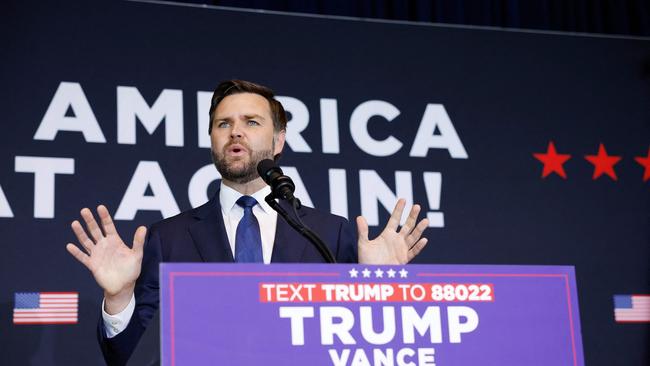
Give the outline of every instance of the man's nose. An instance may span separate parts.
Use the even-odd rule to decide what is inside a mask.
[[[238,138],[242,137],[242,132],[243,132],[241,124],[242,123],[236,122],[234,123],[233,123],[231,131],[231,138]]]

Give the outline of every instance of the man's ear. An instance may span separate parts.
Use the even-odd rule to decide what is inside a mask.
[[[275,145],[275,149],[273,153],[274,156],[280,154],[283,150],[286,138],[286,130],[282,130],[277,133],[274,134]]]

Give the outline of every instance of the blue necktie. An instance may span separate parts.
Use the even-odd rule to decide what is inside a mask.
[[[236,203],[244,209],[244,214],[237,227],[235,243],[235,262],[255,262],[262,263],[263,261],[261,239],[259,224],[251,209],[257,204],[256,199],[250,196],[243,196],[238,199]]]

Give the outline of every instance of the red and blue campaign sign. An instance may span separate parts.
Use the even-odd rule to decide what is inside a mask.
[[[242,365],[368,365],[397,366],[496,365],[500,366],[541,365],[584,365],[574,267],[561,266],[416,265],[386,266],[290,264],[285,265],[239,264],[184,264],[162,263],[161,268],[162,284],[162,365],[211,365],[215,364]]]

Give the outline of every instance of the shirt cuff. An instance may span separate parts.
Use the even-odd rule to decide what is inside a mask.
[[[102,316],[104,324],[104,328],[106,333],[106,337],[110,339],[114,337],[123,331],[127,327],[134,312],[135,306],[135,299],[134,294],[129,303],[125,309],[119,313],[111,315],[106,312],[104,307],[105,299],[103,299],[101,304],[102,310]]]

